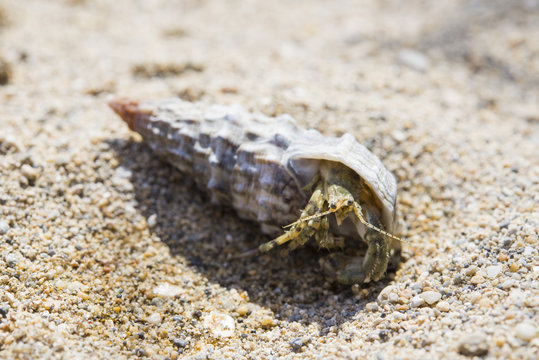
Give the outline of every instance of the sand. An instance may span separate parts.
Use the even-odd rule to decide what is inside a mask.
[[[539,3],[535,1],[382,1],[165,1],[3,0],[0,7],[0,359],[89,359],[132,358],[173,359],[373,358],[377,359],[490,358],[536,359],[539,352],[539,154]],[[328,280],[318,265],[319,253],[307,247],[283,258],[276,252],[238,260],[234,256],[267,240],[256,224],[240,220],[232,210],[214,206],[192,181],[159,159],[105,105],[110,94],[142,99],[173,97],[222,104],[236,103],[270,115],[289,113],[301,124],[329,135],[352,134],[377,155],[398,179],[400,235],[407,240],[399,268],[377,283],[341,287]]]

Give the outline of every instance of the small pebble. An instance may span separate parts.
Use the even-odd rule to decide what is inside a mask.
[[[504,338],[500,337],[495,339],[495,343],[498,347],[502,347],[506,342]]]
[[[470,279],[470,283],[474,284],[475,285],[483,283],[485,280],[483,276],[479,275],[475,275]]]
[[[524,322],[526,323],[521,323],[516,326],[515,329],[515,336],[520,339],[526,341],[530,341],[538,335],[538,333],[537,329],[533,324]]]
[[[247,306],[243,305],[242,305],[238,307],[236,311],[238,315],[242,316],[248,313],[249,310]]]
[[[398,62],[409,67],[410,68],[417,71],[422,72],[426,71],[430,65],[430,61],[425,55],[420,52],[414,50],[406,49],[399,52],[397,56]]]
[[[187,346],[189,342],[184,339],[178,338],[174,338],[173,340],[172,338],[172,343],[178,348],[183,348]]]
[[[289,341],[290,346],[291,346],[293,351],[298,352],[299,352],[304,345],[304,341],[303,339],[298,337],[299,338],[295,338]]]
[[[503,241],[503,245],[502,243],[503,248],[508,249],[510,248],[513,242],[514,241],[510,238],[505,238]]]
[[[524,305],[528,306],[529,307],[539,307],[539,294],[536,295],[528,296],[524,299]]]
[[[3,235],[7,233],[10,228],[10,227],[8,223],[2,220],[0,220],[0,235]]]
[[[173,285],[168,283],[163,283],[165,284],[161,284],[155,288],[154,287],[153,293],[158,296],[167,297],[174,297],[178,296],[182,293],[183,289],[181,287]]]
[[[507,235],[510,236],[516,234],[518,230],[516,226],[511,226],[507,232]]]
[[[489,279],[493,279],[497,277],[500,273],[503,267],[502,265],[491,265],[486,268],[486,272],[487,276]]]
[[[138,348],[136,349],[135,350],[135,355],[139,357],[145,357],[147,354],[145,350]]]
[[[514,286],[515,282],[516,281],[512,279],[508,279],[501,284],[501,288],[504,289],[508,289]]]
[[[477,303],[480,307],[485,308],[490,308],[492,306],[492,302],[487,298],[484,298],[484,297],[479,300],[478,301]]]
[[[367,303],[365,307],[367,311],[373,312],[377,311],[379,307],[378,307],[377,303],[373,302],[369,302],[371,303]]]
[[[12,253],[10,253],[5,256],[5,261],[9,267],[15,267],[18,263],[19,262],[19,258],[16,254]]]
[[[37,170],[31,166],[27,164],[23,164],[25,165],[22,165],[21,170],[22,175],[27,179],[32,182],[36,180],[37,179],[39,174]]]
[[[218,337],[229,337],[233,335],[235,328],[235,324],[234,319],[230,316],[226,314],[214,311],[204,317],[204,326],[209,329],[213,336]]]
[[[148,217],[147,222],[149,228],[154,228],[157,224],[157,216],[156,214],[152,214],[152,215]]]
[[[461,340],[458,349],[459,353],[466,356],[485,356],[488,352],[488,345],[486,337],[482,334],[475,333],[477,334],[469,334],[464,336]]]
[[[398,302],[399,299],[398,294],[394,293],[390,293],[388,297],[389,302],[394,303]]]
[[[432,305],[436,303],[441,299],[441,295],[439,292],[435,291],[425,291],[419,295],[428,305]]]
[[[477,303],[481,298],[481,293],[479,291],[475,291],[475,292],[470,293],[469,298],[472,303]]]
[[[518,264],[513,262],[510,266],[510,271],[514,272],[518,271],[519,267]]]
[[[477,267],[474,265],[472,265],[467,268],[466,267],[465,273],[467,276],[471,276],[475,274],[477,271]]]
[[[160,324],[162,321],[162,317],[160,313],[153,313],[147,318],[147,322],[151,324],[156,325]]]
[[[407,289],[402,290],[399,295],[402,298],[408,300],[412,297],[413,294],[411,290],[407,288]]]
[[[66,166],[71,161],[71,157],[69,154],[65,153],[62,153],[57,155],[54,162],[55,166],[60,167]]]
[[[498,225],[499,227],[499,229],[503,229],[508,227],[510,223],[510,220],[506,220],[508,219],[504,220]]]
[[[436,310],[437,309],[442,312],[448,312],[450,310],[450,306],[448,302],[444,301],[440,301],[436,306]]]
[[[366,337],[366,340],[371,342],[376,340],[379,339],[379,333],[376,331],[372,331],[368,333]]]
[[[410,302],[410,308],[417,308],[422,306],[423,304],[424,306],[425,300],[420,296],[416,296],[412,298]]]
[[[269,317],[265,317],[260,321],[260,325],[263,327],[270,327],[274,325],[274,320],[273,318],[268,316]]]

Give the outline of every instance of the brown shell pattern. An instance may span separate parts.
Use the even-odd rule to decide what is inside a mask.
[[[154,151],[184,173],[192,177],[200,187],[209,193],[213,202],[234,208],[240,217],[260,223],[263,232],[273,236],[283,231],[281,227],[297,220],[310,195],[303,190],[317,176],[320,161],[330,161],[342,164],[351,169],[368,185],[378,200],[384,228],[390,233],[394,228],[396,196],[397,188],[395,179],[376,156],[358,142],[352,135],[346,134],[338,138],[325,136],[314,130],[306,130],[298,127],[294,119],[288,115],[273,117],[248,112],[239,105],[223,106],[215,105],[211,106],[174,99],[152,102],[139,102],[117,99],[108,103],[134,131],[138,132]]]

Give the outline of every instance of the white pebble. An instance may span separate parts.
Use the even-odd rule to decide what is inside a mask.
[[[491,265],[486,268],[486,274],[488,278],[493,279],[497,277],[500,273],[503,267],[502,265]]]
[[[390,293],[388,297],[388,299],[391,303],[395,303],[398,302],[399,297],[398,296],[396,293]]]
[[[183,290],[181,287],[169,284],[170,283],[163,283],[153,289],[153,293],[158,296],[167,297],[175,297],[181,294],[182,290]]]
[[[441,294],[435,291],[425,291],[419,295],[428,305],[432,305],[438,302],[441,298]]]
[[[425,302],[425,301],[422,297],[418,296],[416,296],[412,298],[410,302],[410,307],[412,308],[416,308],[422,306]]]
[[[157,216],[156,214],[152,214],[147,220],[148,227],[150,228],[154,228],[157,224]]]
[[[502,289],[509,289],[514,286],[515,282],[515,280],[511,279],[509,279],[505,281],[501,284]]]
[[[162,321],[162,317],[160,313],[153,313],[147,318],[147,322],[154,325],[159,325]]]
[[[483,276],[479,275],[475,275],[470,279],[470,283],[477,285],[483,283],[485,280]]]
[[[209,329],[213,336],[218,337],[229,337],[233,335],[235,328],[235,323],[233,318],[229,315],[217,312],[212,312],[204,317],[204,326]]]
[[[27,164],[24,164],[21,168],[21,172],[24,177],[25,177],[30,181],[35,181],[37,178],[38,177],[38,173],[36,169],[35,169],[31,166]]]
[[[468,334],[463,337],[460,342],[458,350],[460,354],[467,356],[485,356],[488,352],[489,348],[488,343],[486,336],[480,333],[475,333],[473,334]]]
[[[19,260],[19,256],[16,256],[18,255],[14,253],[10,253],[5,256],[5,261],[9,267],[13,267],[17,265],[20,259]]]
[[[66,283],[66,289],[71,292],[74,293],[75,293],[79,291],[85,292],[83,291],[87,290],[87,286],[78,281],[69,281],[67,282]]]
[[[524,299],[523,303],[525,306],[532,307],[539,307],[539,295],[534,295],[530,296],[526,296]]]
[[[368,311],[374,312],[378,310],[378,305],[374,302],[369,302],[371,303],[367,303],[365,308],[366,308],[367,312]]]
[[[426,71],[430,67],[430,62],[428,58],[423,54],[414,50],[406,49],[399,52],[397,56],[398,62],[409,67],[410,68],[420,72]]]
[[[395,286],[387,286],[382,290],[378,296],[378,302],[382,302],[386,300],[389,301],[390,299],[391,294],[395,293],[395,296],[397,291],[397,290]],[[397,298],[398,300],[398,295]]]
[[[536,327],[532,324],[528,323],[519,323],[515,328],[515,336],[522,340],[526,341],[530,341],[531,340],[537,336],[537,331]]]
[[[470,293],[469,298],[472,303],[475,303],[479,301],[482,297],[481,292],[477,291]]]
[[[0,145],[5,149],[9,149],[15,152],[19,152],[24,146],[20,143],[13,137],[8,135],[7,136],[2,134],[1,136],[0,134]]]
[[[10,228],[9,224],[6,222],[2,220],[0,220],[0,235],[2,235],[6,233]]]
[[[448,302],[444,301],[440,301],[436,306],[436,309],[442,312],[448,312],[450,310],[450,306]]]

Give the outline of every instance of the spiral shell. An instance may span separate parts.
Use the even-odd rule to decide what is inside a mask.
[[[278,234],[282,226],[293,223],[311,195],[305,191],[318,173],[321,162],[339,163],[351,169],[361,178],[374,194],[384,228],[390,232],[394,229],[396,194],[397,188],[395,179],[376,156],[356,141],[352,135],[346,134],[338,138],[325,136],[314,130],[306,130],[299,127],[290,115],[274,117],[250,113],[239,105],[223,106],[215,105],[211,106],[174,99],[152,102],[138,102],[119,99],[109,102],[113,110],[121,116],[131,129],[139,133],[154,151],[181,171],[195,180],[199,187],[207,191],[214,203],[233,207],[241,218],[260,222],[262,231],[270,235]],[[343,230],[332,227],[331,231],[342,234]]]

